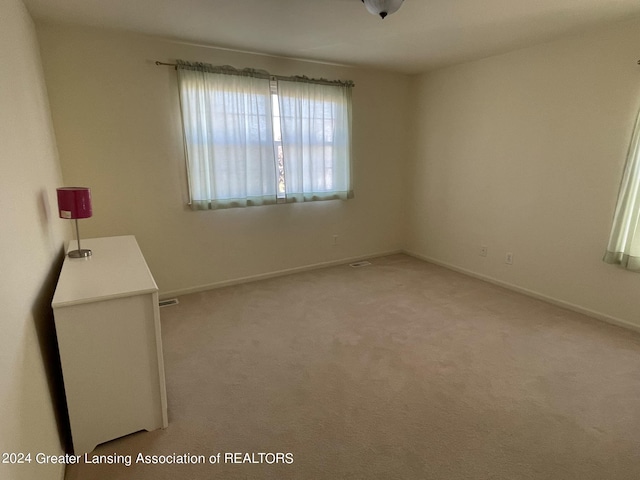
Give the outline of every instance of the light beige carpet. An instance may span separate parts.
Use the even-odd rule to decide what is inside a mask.
[[[293,464],[145,465],[80,465],[67,468],[67,480],[256,479],[546,479],[607,480],[640,478],[640,335],[400,254],[372,260],[373,265],[357,269],[341,266],[180,297],[180,305],[161,309],[170,420],[167,430],[141,432],[100,446],[92,455],[167,455],[188,453],[208,457],[219,452],[293,453]]]

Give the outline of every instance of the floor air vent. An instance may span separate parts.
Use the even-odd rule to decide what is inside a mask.
[[[172,298],[174,299],[168,299],[159,301],[159,307],[165,307],[179,304],[179,302],[177,298]]]
[[[351,267],[356,268],[367,266],[371,265],[371,262],[367,261],[359,261],[361,262],[357,262],[349,264]]]

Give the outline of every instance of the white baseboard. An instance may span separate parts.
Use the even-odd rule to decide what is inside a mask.
[[[286,269],[243,277],[206,284],[188,288],[162,292],[159,296],[160,300],[219,288],[272,278],[298,273],[334,266],[347,264],[363,260],[368,259],[402,253],[404,252],[401,249],[395,250],[339,259]]]
[[[567,309],[617,326],[635,331],[640,333],[640,325],[624,320],[574,304],[531,290],[482,274],[469,270],[429,257],[407,250],[403,250],[403,253],[418,259],[482,280],[502,287]]]
[[[410,256],[502,287],[567,309],[633,331],[640,332],[640,325],[596,311],[525,288],[482,274],[411,251],[399,249],[395,250],[339,259],[270,272],[211,283],[188,288],[162,292],[159,297],[161,300],[174,297],[201,292],[214,289],[293,274],[355,262],[368,259],[402,253]]]

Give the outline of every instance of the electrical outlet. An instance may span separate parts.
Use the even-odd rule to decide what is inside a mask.
[[[513,264],[513,255],[511,252],[507,252],[509,253],[506,253],[505,262],[506,264],[511,265]]]
[[[486,245],[485,247],[484,245],[480,247],[480,256],[485,257],[486,257],[488,253],[488,249]]]

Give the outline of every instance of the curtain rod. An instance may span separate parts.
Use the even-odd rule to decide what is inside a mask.
[[[337,86],[341,86],[354,87],[355,83],[352,81],[345,81],[335,80],[335,81],[323,79],[315,79],[309,78],[305,76],[289,76],[291,77],[268,74],[270,78],[279,80],[290,81],[297,81],[309,83],[328,85]],[[180,64],[174,63],[167,63],[159,61],[155,61],[155,65],[160,66],[169,66],[173,67],[177,70]],[[238,72],[242,72],[240,69]]]

